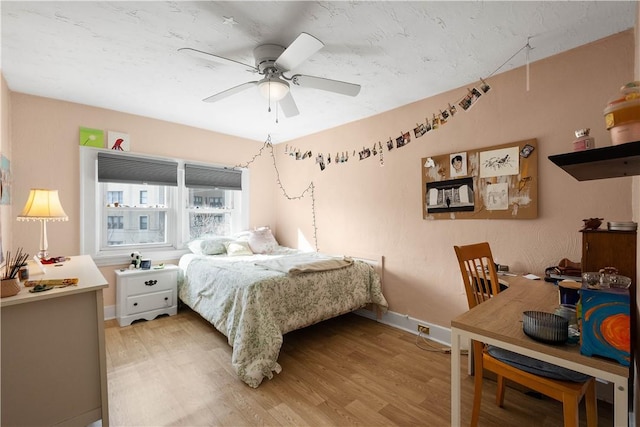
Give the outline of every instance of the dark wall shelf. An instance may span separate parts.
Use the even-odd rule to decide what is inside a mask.
[[[560,167],[580,182],[581,181],[631,176],[640,175],[640,141],[576,152],[554,155],[548,157],[553,163]]]

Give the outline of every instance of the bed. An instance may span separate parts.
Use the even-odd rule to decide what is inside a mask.
[[[239,242],[225,242],[225,252],[214,255],[199,250],[182,256],[179,263],[181,272],[178,289],[179,298],[226,336],[233,349],[231,363],[239,378],[253,388],[258,387],[264,378],[273,378],[273,372],[280,373],[281,367],[277,361],[285,333],[334,317],[353,311],[368,305],[383,311],[388,307],[382,292],[380,277],[370,263],[345,257],[335,257],[313,252],[304,252],[275,245],[266,253],[255,253],[250,250],[239,254],[230,246]]]

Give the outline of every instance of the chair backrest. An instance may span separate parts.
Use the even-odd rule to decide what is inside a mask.
[[[454,246],[462,276],[470,309],[498,294],[500,290],[496,268],[492,255],[490,247],[487,242],[480,243],[463,246]]]

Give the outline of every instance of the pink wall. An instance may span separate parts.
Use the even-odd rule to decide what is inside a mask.
[[[35,254],[38,250],[40,229],[38,223],[14,221],[26,201],[30,188],[34,187],[58,189],[61,202],[69,218],[69,222],[55,222],[48,225],[49,251],[51,255],[71,255],[79,253],[80,230],[79,225],[79,126],[124,132],[130,135],[132,152],[187,159],[226,165],[242,164],[252,159],[263,143],[153,119],[77,104],[11,92],[12,164],[14,182],[12,195],[13,201],[9,229],[13,236],[13,247],[22,246],[28,253]],[[270,225],[275,229],[275,208],[273,204],[275,175],[271,156],[263,156],[250,166],[251,213],[250,226]],[[114,266],[100,268],[111,285],[105,293],[105,306],[115,305],[115,283]]]
[[[384,167],[379,166],[378,158],[359,161],[352,156],[347,164],[331,164],[322,173],[313,160],[297,161],[284,155],[284,145],[278,145],[279,165],[283,182],[293,188],[304,189],[311,180],[315,185],[319,250],[328,252],[384,255],[385,261],[384,290],[392,311],[448,327],[451,319],[468,308],[452,246],[488,240],[497,261],[516,271],[543,274],[545,267],[555,265],[564,257],[580,262],[582,218],[602,217],[606,220],[631,220],[631,178],[585,182],[578,182],[548,160],[549,155],[571,151],[575,129],[590,127],[598,147],[611,144],[604,126],[603,109],[622,84],[633,80],[634,58],[634,36],[631,30],[532,64],[530,68],[530,91],[526,92],[524,67],[486,79],[493,89],[467,112],[461,112],[441,129],[413,140],[405,147],[384,152]],[[422,220],[420,158],[523,140],[537,137],[539,153],[539,216],[534,220]],[[288,144],[303,151],[331,153],[348,150],[350,154],[411,129],[466,93],[466,86],[376,116],[293,141]],[[313,243],[310,199],[292,202],[277,198],[278,237],[283,244],[296,245],[300,234]]]

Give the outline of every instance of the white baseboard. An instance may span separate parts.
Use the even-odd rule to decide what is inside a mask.
[[[116,308],[115,304],[110,306],[105,306],[104,309],[104,321],[108,320],[113,319],[116,317]]]
[[[429,339],[450,347],[451,345],[451,330],[447,328],[405,315],[389,311],[383,315],[380,319],[376,318],[376,314],[374,312],[367,310],[361,309],[354,312],[357,314],[388,325],[411,333],[417,335],[418,331],[417,328],[418,324],[428,326],[430,330],[428,337]]]

